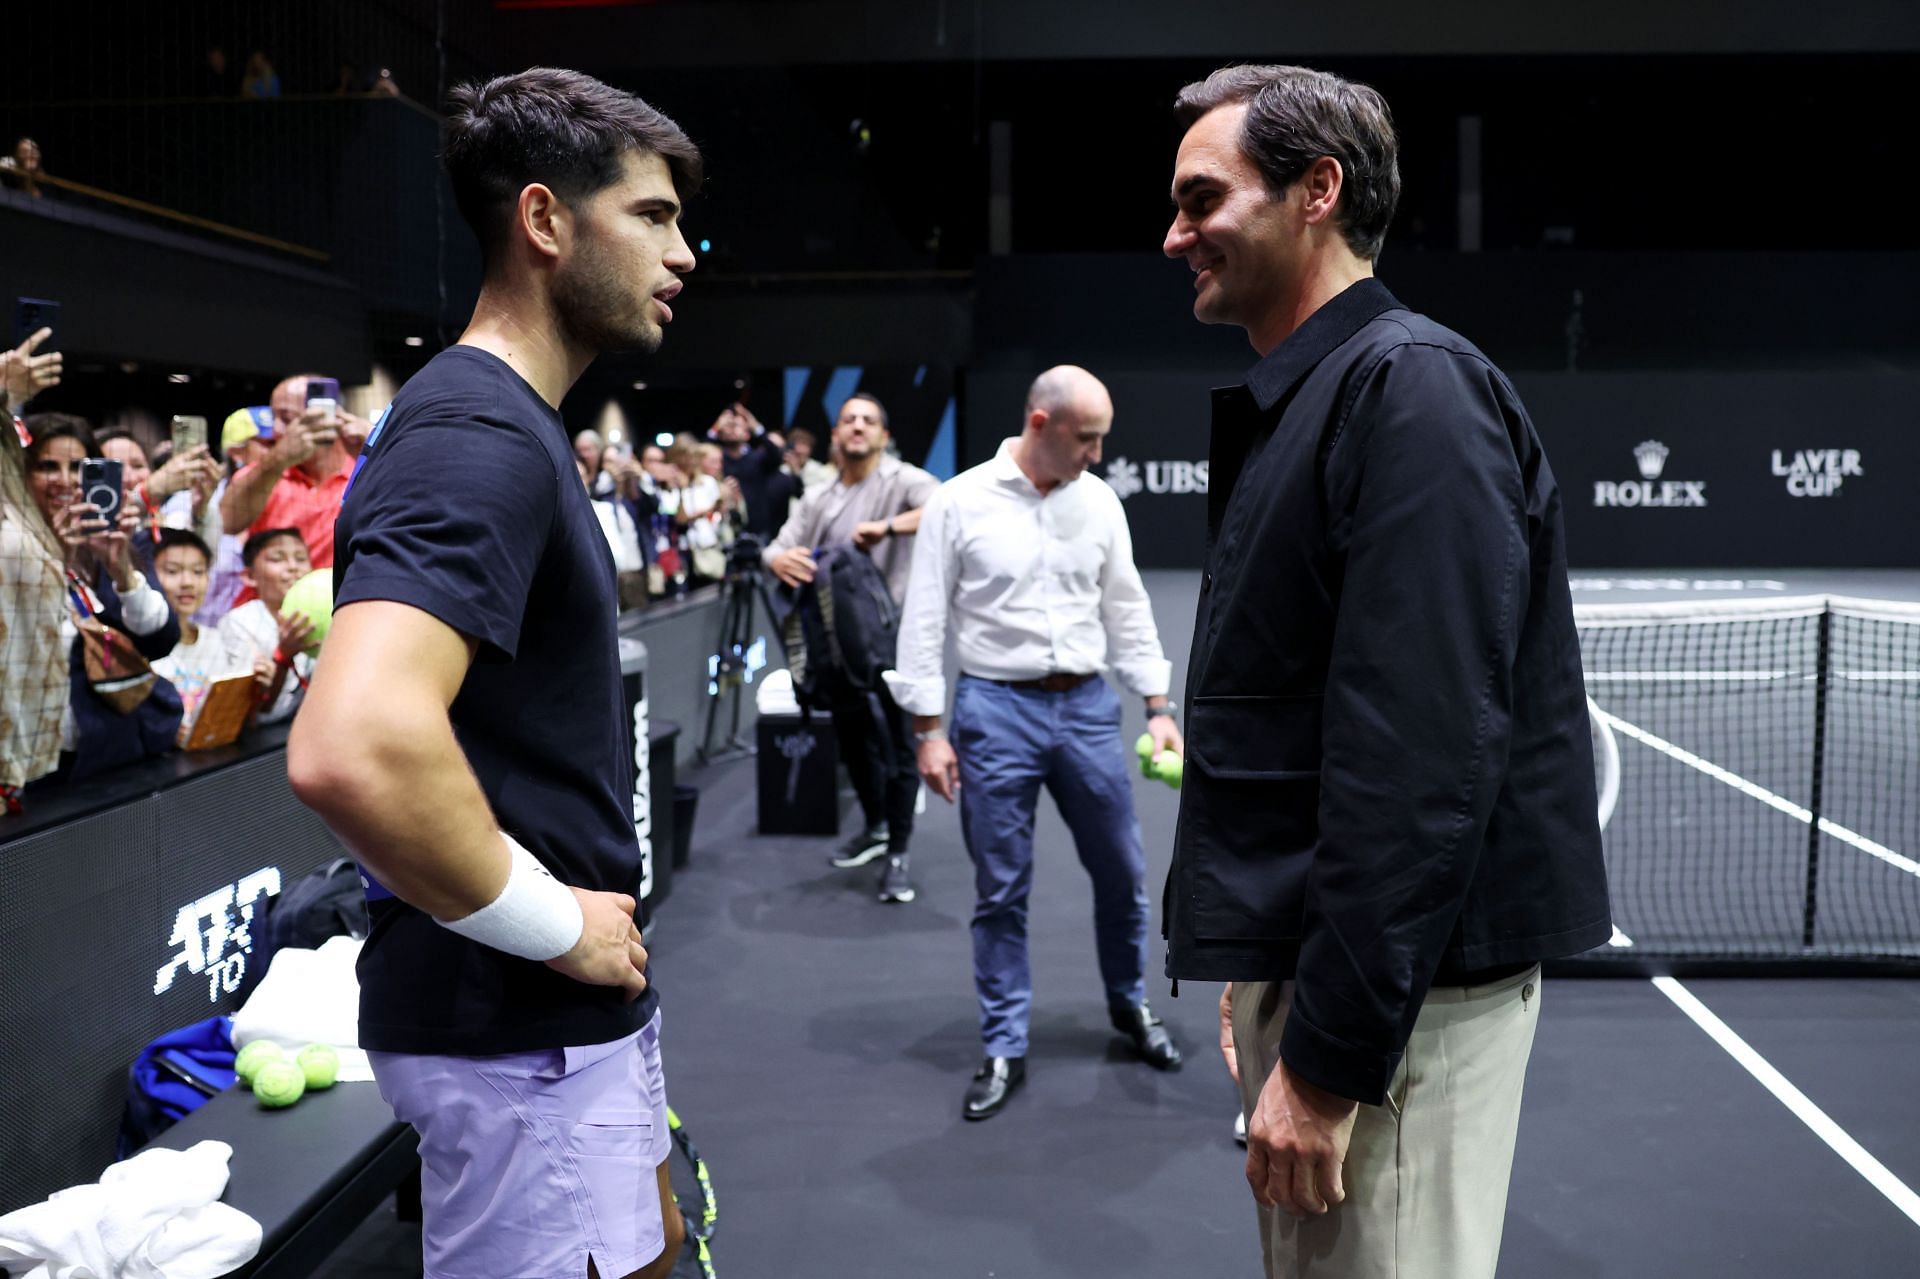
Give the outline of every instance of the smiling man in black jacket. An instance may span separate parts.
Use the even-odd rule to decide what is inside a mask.
[[[1223,1048],[1249,1115],[1248,1164],[1269,1276],[1493,1276],[1525,1074],[1540,1002],[1539,960],[1586,950],[1611,936],[1580,657],[1568,588],[1560,494],[1533,427],[1508,379],[1468,341],[1400,304],[1372,274],[1398,195],[1397,141],[1385,102],[1372,89],[1301,67],[1234,67],[1184,89],[1175,110],[1185,130],[1172,180],[1176,212],[1163,249],[1193,268],[1196,318],[1243,327],[1261,357],[1242,385],[1214,392],[1208,543],[1188,679],[1188,767],[1165,906],[1170,977],[1230,982],[1221,1000]]]

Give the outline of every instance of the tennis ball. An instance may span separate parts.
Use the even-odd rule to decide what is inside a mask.
[[[1154,744],[1151,735],[1144,732],[1136,741],[1135,748],[1138,755],[1143,776],[1153,777],[1151,766],[1154,753]]]
[[[1160,752],[1153,762],[1154,775],[1176,789],[1180,788],[1183,775],[1183,758],[1171,750]]]
[[[259,1069],[271,1061],[282,1059],[285,1054],[281,1045],[271,1040],[257,1040],[240,1049],[236,1057],[234,1069],[239,1079],[244,1083],[251,1085]]]
[[[295,1057],[303,1073],[307,1090],[322,1090],[330,1087],[336,1082],[339,1065],[338,1053],[330,1045],[315,1043],[301,1048]]]
[[[267,1108],[281,1108],[290,1106],[299,1100],[306,1090],[305,1076],[300,1066],[283,1056],[261,1066],[254,1076],[253,1090],[261,1106]]]
[[[281,606],[282,616],[302,615],[311,622],[313,629],[306,652],[313,653],[320,648],[330,628],[333,610],[333,592],[332,569],[328,567],[313,570],[294,584],[289,590]]]

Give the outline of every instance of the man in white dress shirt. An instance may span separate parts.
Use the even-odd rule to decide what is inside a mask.
[[[976,867],[977,902],[971,925],[985,1059],[965,1095],[964,1117],[983,1120],[998,1112],[1024,1080],[1031,995],[1026,928],[1035,809],[1041,785],[1053,795],[1093,884],[1098,957],[1112,1022],[1157,1069],[1175,1069],[1181,1057],[1166,1028],[1146,1006],[1144,988],[1149,908],[1144,882],[1144,855],[1120,733],[1121,703],[1103,674],[1144,699],[1156,750],[1184,750],[1167,695],[1170,678],[1119,500],[1103,481],[1083,475],[1098,460],[1114,414],[1107,388],[1084,369],[1061,365],[1039,376],[1028,394],[1022,435],[1004,442],[995,458],[943,484],[922,513],[891,684],[897,703],[915,716],[918,772],[939,796],[960,803],[965,840]],[[948,695],[942,656],[950,624],[960,660],[951,738],[940,726]]]

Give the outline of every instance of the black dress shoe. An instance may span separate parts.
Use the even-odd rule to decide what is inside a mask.
[[[1135,1007],[1110,1007],[1110,1018],[1113,1026],[1130,1040],[1136,1050],[1149,1065],[1164,1071],[1173,1071],[1180,1067],[1182,1056],[1164,1023],[1144,1003]]]
[[[984,1060],[967,1091],[963,1107],[963,1115],[968,1120],[984,1120],[999,1112],[1013,1093],[1025,1082],[1025,1057],[989,1057]]]

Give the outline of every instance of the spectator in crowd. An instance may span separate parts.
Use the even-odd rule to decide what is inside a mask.
[[[783,471],[784,445],[779,436],[768,432],[745,405],[737,402],[721,412],[707,434],[722,452],[722,475],[737,486],[740,504],[744,507],[744,531],[765,541],[775,535],[784,523],[799,485]]]
[[[136,545],[136,552],[143,560],[151,557],[152,528],[159,526],[190,528],[200,532],[219,517],[210,500],[221,478],[221,467],[204,445],[179,458],[168,457],[162,465],[150,469],[145,449],[128,429],[115,427],[97,433],[95,439],[103,457],[121,462],[124,498],[134,503],[146,529],[146,541]]]
[[[282,616],[280,610],[289,589],[314,568],[298,528],[264,529],[248,537],[243,553],[247,583],[256,594],[253,599],[234,608],[219,624],[226,670],[253,670],[263,708],[258,722],[270,723],[285,719],[295,712],[314,660],[304,652],[313,629],[305,615]]]
[[[62,774],[73,781],[171,749],[181,716],[180,700],[171,685],[153,675],[148,664],[172,651],[179,639],[179,624],[164,596],[136,566],[130,549],[139,517],[124,505],[118,526],[110,526],[95,506],[80,499],[81,461],[99,455],[86,420],[63,414],[38,414],[26,421],[33,442],[28,446],[29,485],[38,510],[63,546],[70,607],[62,625],[62,641],[68,652],[70,695],[62,727]]]
[[[904,603],[913,556],[912,535],[918,530],[922,508],[940,485],[935,477],[886,453],[887,414],[874,397],[858,393],[840,408],[834,435],[844,461],[836,484],[812,490],[763,553],[763,563],[786,585],[797,589],[814,579],[813,549],[849,544],[867,552],[885,576],[896,606]],[[884,686],[872,696],[851,688],[835,692],[830,704],[836,734],[863,811],[864,828],[838,850],[831,863],[840,869],[859,867],[884,854],[889,859],[878,893],[882,902],[911,902],[915,895],[909,875],[909,840],[920,785],[911,726]]]
[[[218,523],[209,522],[210,532],[201,535],[214,550],[207,593],[194,619],[203,626],[217,626],[245,591],[243,555],[245,535],[226,533],[221,511],[231,478],[240,470],[263,461],[270,453],[274,438],[274,415],[271,407],[263,405],[237,409],[225,419],[221,432],[221,453],[225,461],[223,474],[209,499],[209,507]]]
[[[646,566],[637,526],[627,500],[617,495],[601,498],[594,497],[586,462],[576,456],[576,465],[611,551],[618,581],[619,607],[622,611],[643,605],[648,595]]]
[[[676,522],[682,531],[690,578],[697,581],[716,581],[724,576],[726,552],[732,531],[726,517],[738,503],[738,484],[729,485],[724,473],[722,452],[717,444],[677,443],[674,454],[676,465],[688,479],[679,494]]]
[[[230,98],[236,95],[236,86],[227,54],[223,46],[215,45],[207,48],[200,73],[201,95],[210,98]]]
[[[833,483],[838,478],[835,467],[817,457],[817,437],[807,428],[798,428],[791,432],[785,457],[786,471],[800,480],[802,492]]]
[[[586,468],[590,477],[588,485],[589,491],[596,501],[612,496],[616,486],[616,478],[605,469],[605,464],[608,460],[604,439],[597,430],[588,429],[578,432],[573,438],[573,446],[576,457]]]
[[[342,59],[338,62],[336,82],[333,90],[334,96],[356,96],[366,91],[366,85],[356,64],[348,59]]]
[[[280,80],[267,55],[263,50],[256,49],[249,57],[241,83],[240,92],[242,97],[257,99],[273,99],[281,96]]]
[[[247,668],[233,668],[227,659],[225,639],[214,626],[202,626],[192,619],[206,598],[213,552],[195,532],[167,527],[159,533],[153,560],[159,586],[180,622],[181,639],[172,651],[152,664],[154,671],[172,684],[180,696],[184,720],[191,722],[212,680]]]
[[[59,384],[63,373],[63,354],[57,351],[37,355],[38,349],[52,334],[51,328],[42,328],[24,339],[17,348],[0,352],[0,404],[8,413],[17,415],[23,412],[30,401],[41,392]]]
[[[41,148],[31,137],[21,137],[9,154],[0,157],[0,174],[9,184],[18,185],[25,194],[34,199],[43,198],[45,193],[39,184],[43,174]]]
[[[0,813],[19,814],[23,786],[52,772],[59,762],[62,722],[69,697],[67,646],[61,635],[66,612],[64,571],[65,549],[43,514],[29,481],[27,448],[9,423],[0,424]]]
[[[331,567],[334,553],[333,529],[355,460],[370,428],[362,418],[336,407],[331,423],[323,411],[306,409],[307,374],[286,378],[273,389],[270,402],[274,418],[273,438],[264,458],[234,474],[220,503],[225,533],[255,533],[270,528],[296,527],[316,567]],[[248,602],[254,596],[244,590],[235,603]]]

